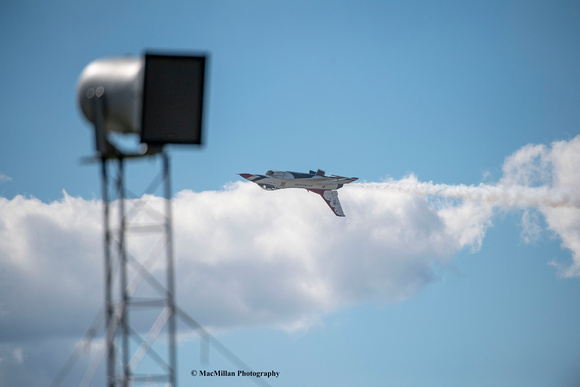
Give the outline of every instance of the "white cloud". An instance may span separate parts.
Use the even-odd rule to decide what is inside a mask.
[[[505,159],[503,167],[503,176],[500,183],[505,186],[524,186],[529,187],[539,185],[544,185],[549,178],[549,160],[547,157],[547,147],[543,145],[536,145],[528,144],[512,154]]]
[[[538,212],[529,209],[525,209],[522,216],[522,230],[520,234],[521,237],[525,243],[533,243],[539,239],[542,231],[542,228],[539,223],[539,219]]]
[[[446,261],[461,248],[480,245],[491,215],[489,207],[471,203],[435,207],[426,198],[375,188],[361,184],[342,190],[341,197],[348,218],[336,218],[318,196],[302,191],[263,192],[251,183],[238,182],[221,191],[200,192],[182,191],[174,198],[174,222],[177,269],[178,301],[186,310],[195,310],[197,318],[206,325],[225,328],[263,324],[287,327],[307,326],[315,316],[371,300],[386,302],[404,300],[435,277],[430,267],[434,261]],[[11,200],[0,199],[3,216],[0,222],[0,260],[2,267],[0,317],[3,340],[34,336],[80,334],[70,328],[82,318],[86,319],[79,329],[84,329],[101,305],[103,297],[102,221],[100,203],[66,196],[62,200],[48,204],[18,196]],[[129,252],[136,256],[146,256],[151,248],[150,240],[128,241]],[[152,207],[163,205],[163,198],[149,197]]]
[[[556,142],[552,144],[552,148],[548,155],[553,167],[553,186],[562,192],[562,196],[569,197],[574,197],[580,194],[580,135],[568,142],[564,141]],[[580,210],[578,207],[569,209],[544,207],[540,209],[544,215],[547,223],[550,230],[554,231],[562,240],[562,246],[572,252],[572,263],[567,267],[561,264],[557,264],[561,270],[561,274],[567,277],[580,276]]]
[[[526,208],[534,205],[545,218],[547,227],[561,238],[563,247],[571,251],[573,263],[567,267],[560,264],[563,275],[580,276],[580,212],[578,208],[580,137],[546,146],[527,146],[506,158],[503,177],[497,185],[455,186],[420,182],[415,176],[378,183],[351,184],[339,192],[347,218],[336,218],[318,196],[301,190],[266,192],[249,183],[236,182],[222,190],[201,192],[181,191],[173,198],[177,286],[177,302],[186,310],[193,311],[197,320],[206,326],[222,329],[260,325],[277,326],[286,329],[306,328],[318,322],[324,314],[365,302],[392,302],[404,300],[435,278],[433,263],[446,263],[461,249],[479,250],[496,208]],[[80,337],[103,302],[102,214],[100,202],[69,197],[66,193],[62,200],[48,204],[18,196],[11,200],[0,198],[0,326],[0,341],[17,345],[24,338]],[[538,234],[539,220],[527,210],[523,212],[524,240],[534,240]],[[154,241],[144,237],[130,242],[130,253],[145,257]],[[164,205],[163,198],[147,197],[153,207]],[[26,361],[26,351],[22,350],[20,358]],[[6,362],[0,361],[0,376]],[[431,195],[444,197],[435,200]]]
[[[421,182],[414,176],[382,183],[353,184],[339,192],[347,218],[335,218],[318,196],[299,190],[264,192],[251,183],[233,183],[221,191],[179,192],[174,199],[175,250],[177,266],[178,302],[195,313],[204,324],[221,328],[262,324],[282,326],[306,326],[315,316],[367,301],[389,302],[403,300],[435,278],[431,268],[434,262],[446,262],[463,248],[479,249],[492,218],[494,207],[537,205],[549,228],[561,238],[564,247],[572,251],[573,265],[562,270],[565,275],[578,275],[580,264],[580,217],[576,208],[579,171],[569,165],[577,162],[580,151],[580,136],[570,141],[555,143],[551,146],[526,146],[506,158],[503,177],[497,185],[453,186]],[[12,200],[0,199],[3,216],[0,220],[0,248],[1,278],[0,320],[3,326],[2,338],[49,334],[67,334],[80,315],[92,316],[102,303],[102,216],[99,202],[70,197],[65,194],[63,200],[47,204],[18,196]],[[532,241],[539,235],[537,214],[525,210],[522,219],[524,241]],[[130,252],[136,256],[147,256],[153,242],[146,238],[130,244]],[[160,207],[164,199],[148,196],[150,205]],[[428,194],[452,198],[435,201],[428,199]]]
[[[572,262],[568,265],[558,262],[552,263],[559,268],[561,275],[568,277],[580,276],[580,149],[580,135],[576,137],[568,141],[559,141],[552,143],[550,147],[540,145],[524,147],[505,160],[504,171],[505,175],[501,182],[506,185],[524,182],[541,186],[548,195],[538,205],[538,209],[544,216],[548,228],[556,234],[562,241],[562,247],[572,251]]]
[[[0,340],[11,340],[43,334],[43,330],[50,334],[68,334],[78,320],[72,317],[79,312],[98,308],[100,304],[96,294],[100,288],[102,266],[100,214],[98,202],[65,196],[62,201],[46,204],[36,199],[28,199],[18,196],[11,200],[0,198],[0,207],[2,214],[0,221],[0,295],[0,322],[3,328],[0,334]]]
[[[22,364],[24,361],[24,352],[22,348],[20,347],[16,347],[12,352],[14,359],[15,360],[17,364]]]
[[[347,217],[343,219],[336,218],[318,197],[303,191],[282,191],[274,193],[260,191],[252,184],[237,182],[224,191],[198,193],[183,191],[175,198],[175,223],[179,270],[181,278],[180,297],[202,316],[204,323],[217,326],[224,325],[273,324],[292,325],[311,318],[314,314],[327,312],[370,300],[385,302],[405,299],[434,277],[430,267],[433,261],[447,259],[464,246],[478,243],[481,233],[473,230],[473,219],[452,218],[445,210],[437,210],[424,198],[376,189],[358,184],[340,192]]]
[[[12,178],[2,173],[0,173],[0,183],[9,182],[7,181],[12,181]]]

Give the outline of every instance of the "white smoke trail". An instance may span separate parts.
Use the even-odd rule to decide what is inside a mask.
[[[400,180],[391,180],[381,183],[361,183],[365,188],[384,189],[418,195],[431,195],[440,197],[482,202],[495,206],[520,207],[538,207],[543,206],[553,208],[573,208],[580,209],[580,196],[577,192],[569,192],[565,190],[552,188],[547,186],[533,187],[518,185],[492,185],[480,184],[476,186],[472,185],[468,186],[463,184],[456,185],[438,184],[431,182],[421,182],[412,174]]]
[[[410,175],[400,180],[390,180],[380,183],[363,183],[358,185],[366,189],[387,190],[421,196],[434,196],[462,200],[466,203],[509,209],[513,208],[523,210],[522,221],[523,228],[522,237],[527,243],[539,238],[542,228],[539,223],[538,214],[542,214],[548,229],[560,238],[562,248],[567,249],[572,253],[572,264],[553,263],[564,277],[580,277],[580,134],[572,139],[554,142],[549,145],[528,144],[507,157],[502,167],[503,175],[496,184],[462,185],[435,184],[431,182],[420,182],[415,175]]]
[[[466,186],[462,184],[458,185],[436,184],[432,182],[420,182],[413,174],[400,180],[391,180],[381,183],[367,183],[366,187],[392,190],[417,195],[432,195],[441,197],[481,202],[494,206],[515,207],[521,208],[528,207],[537,207],[541,210],[554,209],[580,209],[580,135],[566,141],[554,141],[551,146],[528,144],[507,157],[502,168],[503,175],[497,184],[491,185],[483,184]]]

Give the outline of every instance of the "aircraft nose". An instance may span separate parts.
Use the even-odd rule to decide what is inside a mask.
[[[242,174],[238,174],[242,177],[246,179],[248,179],[253,175],[246,173],[240,173]]]

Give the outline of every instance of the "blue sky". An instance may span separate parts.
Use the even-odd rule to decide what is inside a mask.
[[[571,1],[445,2],[352,1],[200,1],[54,2],[26,1],[0,3],[0,245],[0,291],[0,385],[47,385],[56,374],[102,304],[99,167],[79,162],[93,151],[92,128],[81,115],[75,100],[77,78],[88,63],[102,57],[143,54],[147,50],[208,53],[209,59],[205,144],[202,148],[170,147],[176,215],[177,301],[254,369],[281,371],[271,386],[317,385],[418,386],[572,386],[580,384],[579,283],[580,241],[579,185],[580,63],[580,4]],[[348,186],[339,191],[346,218],[336,219],[319,199],[303,191],[265,192],[238,177],[237,173],[262,173],[269,169],[304,171],[318,168],[344,176],[358,176],[362,184]],[[479,201],[463,192],[466,185],[479,192],[492,187],[504,193],[539,186],[550,191],[540,199]],[[188,337],[179,344],[179,386],[195,384],[188,371],[199,368],[199,342]],[[141,187],[149,182],[151,163],[135,162],[130,182]],[[417,182],[448,185],[440,195],[425,195]],[[210,369],[233,367],[217,353],[210,351]],[[238,378],[233,381],[203,379],[205,385],[254,384]],[[235,305],[234,288],[242,295]]]

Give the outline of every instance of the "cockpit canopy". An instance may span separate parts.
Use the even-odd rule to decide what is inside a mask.
[[[263,184],[257,183],[259,187],[267,191],[271,191],[279,189],[278,188],[272,185],[268,184]]]

